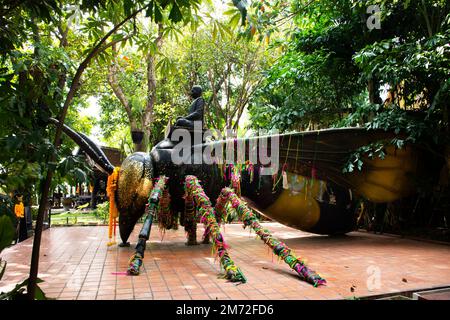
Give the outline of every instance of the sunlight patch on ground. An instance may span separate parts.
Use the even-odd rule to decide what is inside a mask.
[[[199,273],[194,276],[198,277],[207,277],[208,275],[204,273]]]

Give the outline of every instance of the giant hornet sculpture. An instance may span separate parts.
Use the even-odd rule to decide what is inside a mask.
[[[367,130],[363,128],[341,128],[268,136],[279,138],[279,172],[273,176],[260,174],[261,162],[259,158],[253,163],[240,164],[240,168],[251,168],[251,170],[241,170],[238,175],[232,165],[186,163],[182,165],[175,164],[172,157],[177,141],[172,141],[170,134],[153,148],[150,153],[136,152],[126,158],[120,168],[113,196],[119,212],[119,231],[123,246],[129,245],[128,239],[137,221],[147,212],[136,249],[136,253],[130,263],[129,273],[138,275],[145,249],[145,243],[149,238],[153,217],[157,211],[161,212],[160,203],[163,199],[166,207],[169,193],[171,198],[170,207],[162,210],[171,216],[159,217],[159,224],[168,229],[176,227],[178,219],[188,232],[188,245],[196,244],[196,220],[194,205],[198,208],[206,226],[204,241],[213,238],[226,273],[226,277],[233,281],[246,281],[244,276],[228,255],[218,224],[227,210],[234,210],[246,226],[251,226],[266,244],[305,280],[315,285],[325,283],[324,279],[309,269],[283,244],[271,236],[269,231],[262,228],[252,212],[257,211],[285,225],[309,232],[321,234],[343,234],[353,230],[356,222],[355,197],[360,196],[377,203],[390,202],[410,194],[414,188],[413,179],[417,170],[419,151],[413,146],[407,146],[402,149],[387,147],[384,159],[378,158],[366,159],[362,169],[343,174],[343,169],[353,151],[365,145],[394,138],[395,133],[379,130]],[[101,150],[87,137],[64,126],[64,132],[77,143],[101,170],[110,175],[114,172],[114,168]],[[190,148],[203,150],[207,147],[224,147],[245,142],[245,155],[249,154],[250,145],[268,137],[255,137],[238,140],[224,140],[194,144]],[[233,186],[234,190],[225,187]]]

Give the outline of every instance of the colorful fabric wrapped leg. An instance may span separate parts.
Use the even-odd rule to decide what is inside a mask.
[[[186,193],[185,198],[185,207],[184,220],[185,218],[184,224],[185,230],[187,234],[187,241],[186,245],[196,245],[197,243],[196,233],[197,227],[197,221],[195,205],[194,200],[192,195]]]
[[[192,196],[198,209],[198,211],[201,217],[201,221],[210,231],[210,236],[213,241],[213,252],[216,252],[220,260],[221,265],[225,271],[225,278],[233,282],[246,282],[246,278],[230,257],[227,250],[227,246],[220,231],[220,227],[217,222],[215,212],[208,197],[205,193],[198,180],[195,176],[187,176],[185,180],[185,187],[186,197]]]
[[[216,211],[224,212],[226,203],[230,202],[233,208],[235,208],[241,221],[243,222],[245,227],[250,226],[263,241],[272,249],[275,254],[286,262],[291,268],[297,272],[302,280],[312,284],[316,287],[325,284],[326,280],[321,277],[315,272],[309,269],[304,262],[297,258],[290,248],[285,244],[272,236],[270,232],[261,226],[257,217],[237,195],[229,188],[223,188],[216,204]]]
[[[160,200],[166,186],[168,178],[164,176],[161,176],[156,183],[154,187],[150,193],[148,203],[146,207],[146,217],[144,223],[140,232],[135,254],[130,258],[129,265],[127,272],[130,275],[138,275],[142,264],[142,259],[144,258],[144,254],[146,246],[146,242],[149,238],[152,224],[154,216],[158,211]]]
[[[174,216],[171,210],[170,205],[170,200],[171,202],[169,191],[168,193],[168,188],[165,188],[162,194],[162,197],[159,204],[158,215],[158,225],[160,229],[160,230],[177,229],[177,221],[175,221]]]

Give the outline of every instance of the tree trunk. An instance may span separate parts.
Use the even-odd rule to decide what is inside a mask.
[[[154,114],[154,107],[156,100],[156,91],[157,87],[156,78],[156,54],[149,53],[146,58],[147,64],[147,100],[143,115],[143,123],[144,139],[142,142],[143,146],[142,146],[145,150],[149,147],[149,143],[152,139],[151,132],[151,126],[153,122]],[[155,46],[158,52],[162,45],[163,26],[160,22],[158,25],[158,35],[155,41]]]
[[[377,79],[372,79],[368,81],[368,86],[369,98],[369,102],[373,104],[381,104],[382,102],[378,92],[378,81],[375,80]]]

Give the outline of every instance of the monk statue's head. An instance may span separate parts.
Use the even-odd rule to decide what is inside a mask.
[[[191,90],[191,94],[192,98],[196,99],[197,98],[201,96],[202,94],[202,87],[198,85],[194,85]]]

